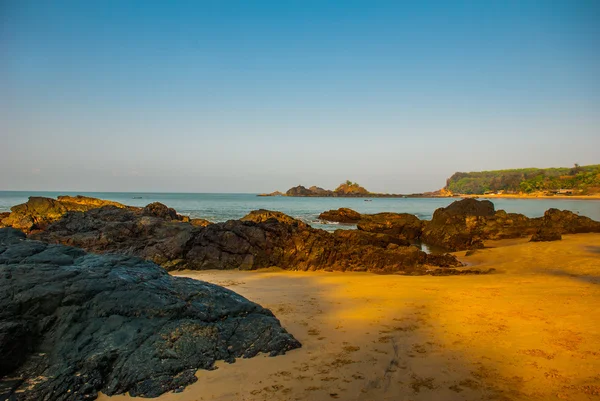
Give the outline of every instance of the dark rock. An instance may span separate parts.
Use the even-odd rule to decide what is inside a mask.
[[[570,211],[564,210],[563,211],[553,208],[546,210],[543,219],[544,225],[554,228],[563,234],[590,233],[600,233],[600,222],[595,221],[588,217],[578,215]]]
[[[431,221],[425,224],[421,238],[424,243],[442,247],[451,251],[483,248],[483,240],[493,240],[533,236],[532,241],[559,240],[562,234],[600,232],[600,223],[584,216],[580,216],[572,212],[553,209],[547,210],[542,218],[529,218],[521,214],[507,213],[502,210],[494,212],[492,203],[488,201],[479,201],[472,199],[466,199],[452,203],[446,208],[441,208],[436,210]]]
[[[480,201],[472,198],[467,198],[459,201],[455,201],[445,208],[441,208],[436,210],[439,214],[443,214],[446,216],[476,216],[489,217],[494,215],[495,211],[494,204],[488,200],[484,200]]]
[[[443,254],[427,254],[427,264],[434,266],[443,267],[460,267],[463,265],[456,258],[456,257],[450,254],[447,253]]]
[[[192,218],[194,219],[190,219],[189,221],[193,226],[202,227],[209,226],[207,225],[214,224],[210,221],[205,219],[196,218]]]
[[[0,378],[1,399],[12,397],[19,400],[72,400],[95,399],[99,390],[108,395],[128,392],[134,396],[155,397],[167,391],[178,390],[195,381],[196,369],[212,369],[216,360],[232,362],[239,357],[252,357],[261,352],[276,356],[301,345],[282,328],[271,312],[231,291],[209,283],[170,276],[165,270],[150,262],[124,255],[93,255],[74,248],[26,240],[23,233],[13,229],[0,229]]]
[[[560,232],[556,228],[548,226],[543,226],[538,229],[531,237],[530,242],[538,242],[553,241],[562,240],[562,236]]]
[[[408,245],[408,241],[398,237],[355,230],[349,231],[341,230],[331,233],[313,228],[303,222],[279,212],[261,210],[252,212],[240,220],[211,224],[205,227],[197,227],[191,224],[150,216],[143,216],[134,211],[107,207],[83,212],[70,212],[45,230],[32,236],[45,242],[67,244],[98,253],[113,252],[141,257],[159,264],[168,269],[255,269],[275,266],[291,270],[348,270],[382,272],[404,272],[408,274],[426,274],[426,265],[436,264],[437,260],[429,259],[426,253]],[[449,265],[445,259],[442,266]]]
[[[3,222],[4,219],[9,217],[10,213],[11,212],[0,212],[0,228],[1,228],[6,226]]]
[[[340,208],[336,210],[331,210],[324,212],[319,215],[319,219],[322,220],[331,222],[348,223],[352,224],[357,223],[361,220],[362,216],[361,214],[351,209],[347,208]]]
[[[177,214],[174,208],[170,208],[163,204],[158,202],[154,202],[144,207],[142,211],[142,215],[147,216],[151,216],[169,220],[176,220],[180,221],[183,220],[183,217]]]
[[[303,229],[309,228],[309,225],[299,220],[293,218],[281,212],[262,209],[252,211],[247,215],[241,218],[240,221],[249,221],[257,223],[272,222],[278,222],[282,223]]]
[[[445,208],[440,208],[435,211],[432,220],[424,224],[421,236],[421,241],[427,244],[440,247],[453,251],[483,248],[483,240],[494,239],[517,238],[533,234],[541,224],[541,219],[530,219],[520,214],[508,213],[502,210],[495,212],[493,204],[488,200],[480,201],[471,198],[454,202]]]
[[[313,196],[326,197],[332,196],[333,194],[333,192],[320,187],[315,186],[311,186],[309,189],[311,192]]]
[[[294,197],[298,197],[313,196],[314,194],[310,190],[305,187],[300,185],[300,186],[295,187],[291,188],[287,191],[286,192],[286,196]]]
[[[61,218],[69,211],[84,211],[108,205],[121,208],[126,208],[126,206],[115,202],[80,196],[75,197],[67,196],[60,196],[57,200],[44,197],[30,197],[28,202],[12,207],[10,215],[2,220],[4,225],[19,229],[28,232],[34,230],[44,229],[51,223]]]
[[[526,237],[535,233],[542,223],[541,218],[529,218],[521,214],[513,213],[507,213],[503,210],[499,210],[492,216],[484,218],[479,218],[477,222],[481,237],[484,239],[496,240]]]
[[[414,240],[420,238],[423,228],[424,222],[412,214],[402,213],[377,213],[379,214],[364,215],[356,227],[360,230],[370,232],[387,234],[404,238],[408,240]]]

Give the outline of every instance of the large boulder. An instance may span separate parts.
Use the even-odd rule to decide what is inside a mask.
[[[201,227],[209,226],[207,225],[214,224],[210,221],[205,219],[197,218],[193,218],[188,221],[194,226]]]
[[[579,215],[570,211],[551,208],[544,213],[543,222],[544,224],[557,230],[563,234],[590,233],[600,233],[600,222],[595,221],[588,217]]]
[[[562,240],[562,236],[560,231],[554,227],[548,226],[549,225],[544,225],[537,230],[531,237],[530,242],[540,242],[553,241]]]
[[[480,201],[469,198],[454,202],[445,208],[440,208],[435,211],[431,221],[424,224],[421,239],[424,243],[444,248],[453,251],[483,248],[485,240],[493,240],[525,237],[534,234],[543,223],[541,218],[531,219],[521,214],[507,213],[503,210],[495,211],[493,203],[486,200]]]
[[[124,209],[111,206],[107,206],[83,212],[69,212],[59,220],[49,226],[43,231],[30,234],[31,238],[53,243],[58,243],[82,248],[90,252],[103,253],[112,252],[129,255],[135,255],[154,262],[168,269],[185,268],[185,255],[189,247],[188,244],[197,231],[202,229],[188,222],[174,221],[167,217],[159,217],[143,214],[142,209],[136,210]]]
[[[422,242],[441,247],[453,251],[483,248],[483,241],[534,236],[532,241],[541,240],[556,240],[561,238],[561,234],[600,232],[600,223],[584,216],[580,216],[572,212],[555,209],[548,209],[542,218],[529,218],[521,214],[507,213],[503,210],[495,211],[493,204],[489,201],[478,201],[474,199],[466,199],[452,203],[448,207],[435,210],[432,221],[425,223],[421,238]]]
[[[347,208],[338,208],[340,209],[325,211],[319,215],[319,219],[330,222],[337,222],[341,223],[354,224],[359,222],[362,218],[361,214],[351,209]]]
[[[146,216],[150,216],[157,217],[169,220],[179,220],[179,221],[183,220],[183,216],[179,215],[173,208],[170,208],[163,204],[158,202],[153,203],[149,204],[142,209],[142,214]]]
[[[489,201],[480,201],[469,198],[454,202],[445,208],[440,208],[435,211],[431,221],[425,224],[421,237],[421,239],[424,243],[441,247],[452,251],[481,248],[483,247],[483,239],[481,233],[481,228],[485,223],[487,218],[493,216],[495,212],[493,203]]]
[[[542,223],[542,218],[529,218],[521,214],[513,213],[508,213],[503,210],[497,210],[493,216],[478,219],[479,224],[478,229],[481,236],[484,239],[496,240],[525,237],[533,234],[538,230]]]
[[[273,211],[262,209],[252,211],[248,214],[240,219],[242,221],[250,221],[256,223],[262,223],[272,221],[294,226],[303,229],[307,229],[309,225],[297,219],[295,219],[281,212],[277,211]]]
[[[132,256],[87,254],[81,249],[27,240],[22,232],[5,227],[0,233],[0,399],[28,400],[72,400],[95,399],[99,391],[109,395],[128,392],[134,396],[155,397],[167,391],[178,390],[195,381],[196,369],[212,369],[216,360],[232,362],[238,357],[252,357],[260,353],[278,355],[301,346],[280,324],[271,312],[231,291],[215,285],[190,279],[173,277],[157,265]]]
[[[442,218],[442,215],[447,216],[475,216],[490,217],[494,215],[495,211],[494,204],[488,200],[479,200],[470,198],[466,198],[452,203],[448,206],[444,208],[437,209],[438,218]],[[435,212],[434,214],[434,220],[435,218]]]
[[[413,274],[427,274],[430,265],[437,266],[436,261],[401,238],[383,234],[358,231],[331,233],[311,227],[305,223],[279,212],[260,210],[252,212],[240,220],[211,224],[205,227],[194,226],[190,223],[143,215],[134,211],[107,207],[83,212],[69,212],[60,220],[49,226],[45,231],[33,234],[33,238],[52,243],[60,243],[79,247],[98,253],[112,252],[138,256],[155,262],[170,270],[183,269],[257,269],[275,266],[291,270],[347,270]],[[455,266],[461,265],[454,257],[450,256]]]
[[[423,228],[424,222],[414,215],[406,213],[377,213],[379,214],[363,215],[357,226],[359,230],[376,233],[381,233],[399,237],[409,240],[415,240],[420,238]]]

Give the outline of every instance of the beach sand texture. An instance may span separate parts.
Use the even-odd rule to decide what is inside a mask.
[[[494,267],[499,271],[495,274],[476,276],[436,277],[426,276],[413,277],[359,273],[296,272],[185,271],[177,274],[223,285],[272,310],[286,329],[304,344],[302,348],[274,358],[260,356],[231,364],[219,363],[214,371],[197,371],[198,382],[179,393],[164,394],[159,400],[416,400],[600,400],[600,234],[564,235],[562,242],[529,243],[521,239],[489,243],[493,248],[479,251],[468,257],[458,251],[462,261],[483,269]],[[101,394],[100,400],[122,400],[131,398],[125,395],[109,398]]]

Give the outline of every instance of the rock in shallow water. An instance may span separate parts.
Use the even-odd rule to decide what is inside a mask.
[[[171,390],[177,390],[195,381],[196,369],[211,369],[217,359],[232,362],[236,357],[251,357],[261,352],[277,355],[301,346],[283,327],[270,311],[225,288],[192,279],[172,277],[163,269],[153,263],[129,256],[88,254],[79,249],[27,240],[22,232],[6,228],[0,230],[0,400],[9,397],[20,400],[71,400],[94,399],[99,390],[109,395],[127,392],[139,396],[154,397]]]

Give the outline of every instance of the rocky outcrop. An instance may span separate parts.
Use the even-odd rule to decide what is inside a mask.
[[[126,206],[115,202],[81,196],[72,197],[70,196],[61,196],[56,200],[51,198],[41,197],[30,197],[28,202],[12,207],[10,215],[2,219],[2,223],[7,226],[19,229],[25,232],[44,229],[51,223],[58,220],[69,211],[82,211],[89,210],[108,205],[119,208],[126,208]]]
[[[532,236],[529,242],[541,242],[562,240],[562,236],[559,230],[550,226],[544,225],[537,230]]]
[[[552,208],[546,211],[543,218],[544,225],[555,229],[564,234],[591,233],[600,233],[600,222],[595,221],[588,217],[584,216],[580,216],[570,211],[562,210],[564,211]]]
[[[355,196],[369,196],[370,192],[363,187],[358,184],[359,183],[354,183],[350,181],[346,181],[338,186],[333,192],[338,196],[354,197]]]
[[[305,187],[301,185],[298,185],[300,186],[290,188],[285,194],[286,196],[295,197],[299,197],[316,196],[310,190]]]
[[[316,186],[312,186],[308,188],[301,185],[289,189],[285,194],[285,196],[296,197],[371,197],[377,198],[386,197],[406,197],[405,195],[393,194],[372,193],[358,184],[350,181],[346,181],[338,186],[335,190],[329,190]],[[277,192],[270,194],[261,194],[258,196],[276,196],[281,193]],[[416,194],[413,196],[422,196],[422,194]]]
[[[330,222],[335,222],[351,224],[356,224],[361,220],[363,216],[359,213],[351,209],[347,208],[338,208],[340,209],[326,211],[322,213],[318,217],[319,219]]]
[[[58,196],[57,199],[62,204],[66,205],[69,210],[87,210],[104,206],[113,206],[121,208],[129,207],[118,202],[79,195],[75,196],[65,196]],[[74,205],[79,205],[80,208],[75,207]]]
[[[435,211],[431,221],[424,224],[423,230],[420,238],[422,242],[454,251],[482,248],[484,240],[493,239],[518,238],[533,234],[542,222],[538,219],[530,219],[520,214],[508,213],[504,211],[495,211],[493,203],[487,200],[481,201],[469,198],[454,202],[445,208],[440,208]]]
[[[404,239],[384,234],[339,230],[333,233],[313,228],[303,222],[279,212],[261,210],[252,212],[240,220],[211,224],[205,227],[198,227],[186,222],[173,221],[163,217],[145,216],[135,211],[109,207],[83,212],[69,212],[61,219],[33,237],[48,242],[75,246],[98,253],[113,252],[141,257],[159,264],[168,269],[255,269],[276,266],[290,270],[339,270],[370,271],[382,273],[427,274],[432,266],[461,266],[455,257],[449,256],[443,263],[412,246]]]
[[[19,229],[27,233],[33,231],[46,229],[49,224],[59,220],[69,212],[73,212],[77,211],[82,212],[100,208],[106,206],[131,211],[141,215],[174,221],[179,221],[188,222],[191,220],[186,216],[182,216],[176,213],[174,209],[157,202],[150,204],[143,208],[127,206],[117,202],[81,196],[59,196],[56,200],[51,198],[41,197],[30,197],[26,203],[15,206],[11,208],[11,213],[0,220],[3,225]],[[209,222],[200,220],[194,225],[202,225]]]
[[[285,194],[279,191],[275,191],[271,193],[263,193],[256,195],[260,197],[278,196],[284,196]]]
[[[361,214],[349,208],[341,208],[336,210],[331,210],[324,212],[319,215],[319,220],[352,224],[357,224],[358,230],[367,232],[385,234],[408,240],[416,240],[420,238],[423,228],[424,222],[412,214],[402,213]]]
[[[190,248],[186,256],[189,268],[200,269],[226,269],[230,268],[251,269],[276,266],[289,270],[317,270],[366,271],[381,273],[427,274],[432,261],[427,254],[401,240],[387,235],[367,233],[351,230],[338,230],[332,233],[312,228],[305,223],[279,212],[261,210],[252,212],[239,221],[232,221],[210,225],[196,235],[189,244]],[[462,265],[453,256],[449,255],[444,265],[456,267]]]
[[[432,220],[425,224],[420,240],[427,244],[439,246],[452,251],[482,248],[484,240],[493,240],[533,236],[532,241],[560,239],[561,234],[600,232],[600,223],[588,218],[571,212],[552,209],[547,210],[542,218],[529,218],[521,214],[507,213],[503,210],[495,211],[492,203],[488,201],[478,201],[474,199],[466,199],[452,203],[446,208],[437,209],[434,213]]]
[[[163,204],[158,202],[153,203],[149,204],[142,209],[142,215],[147,216],[151,216],[173,221],[181,221],[185,220],[184,216],[178,215],[174,208],[170,208]]]
[[[308,189],[310,190],[313,196],[326,197],[332,196],[333,195],[332,191],[316,186],[312,186]]]
[[[205,219],[196,218],[192,218],[194,219],[190,219],[189,221],[193,226],[202,227],[209,226],[207,225],[214,224],[210,221]]]
[[[5,227],[5,224],[3,222],[4,219],[9,217],[10,213],[11,212],[0,212],[0,228]]]
[[[377,213],[379,214],[363,215],[357,226],[358,230],[375,233],[381,233],[403,238],[410,241],[420,239],[423,228],[424,222],[412,214],[404,213]]]
[[[22,232],[7,228],[0,231],[0,399],[31,400],[72,400],[95,399],[99,391],[109,395],[128,392],[134,396],[155,397],[168,391],[181,389],[196,380],[196,369],[212,369],[216,360],[232,362],[238,357],[252,357],[260,353],[278,355],[301,346],[280,324],[271,312],[231,291],[215,285],[190,279],[173,277],[157,265],[138,258],[122,255],[101,255],[87,254],[81,249],[27,240]],[[123,213],[128,211],[110,207]]]

